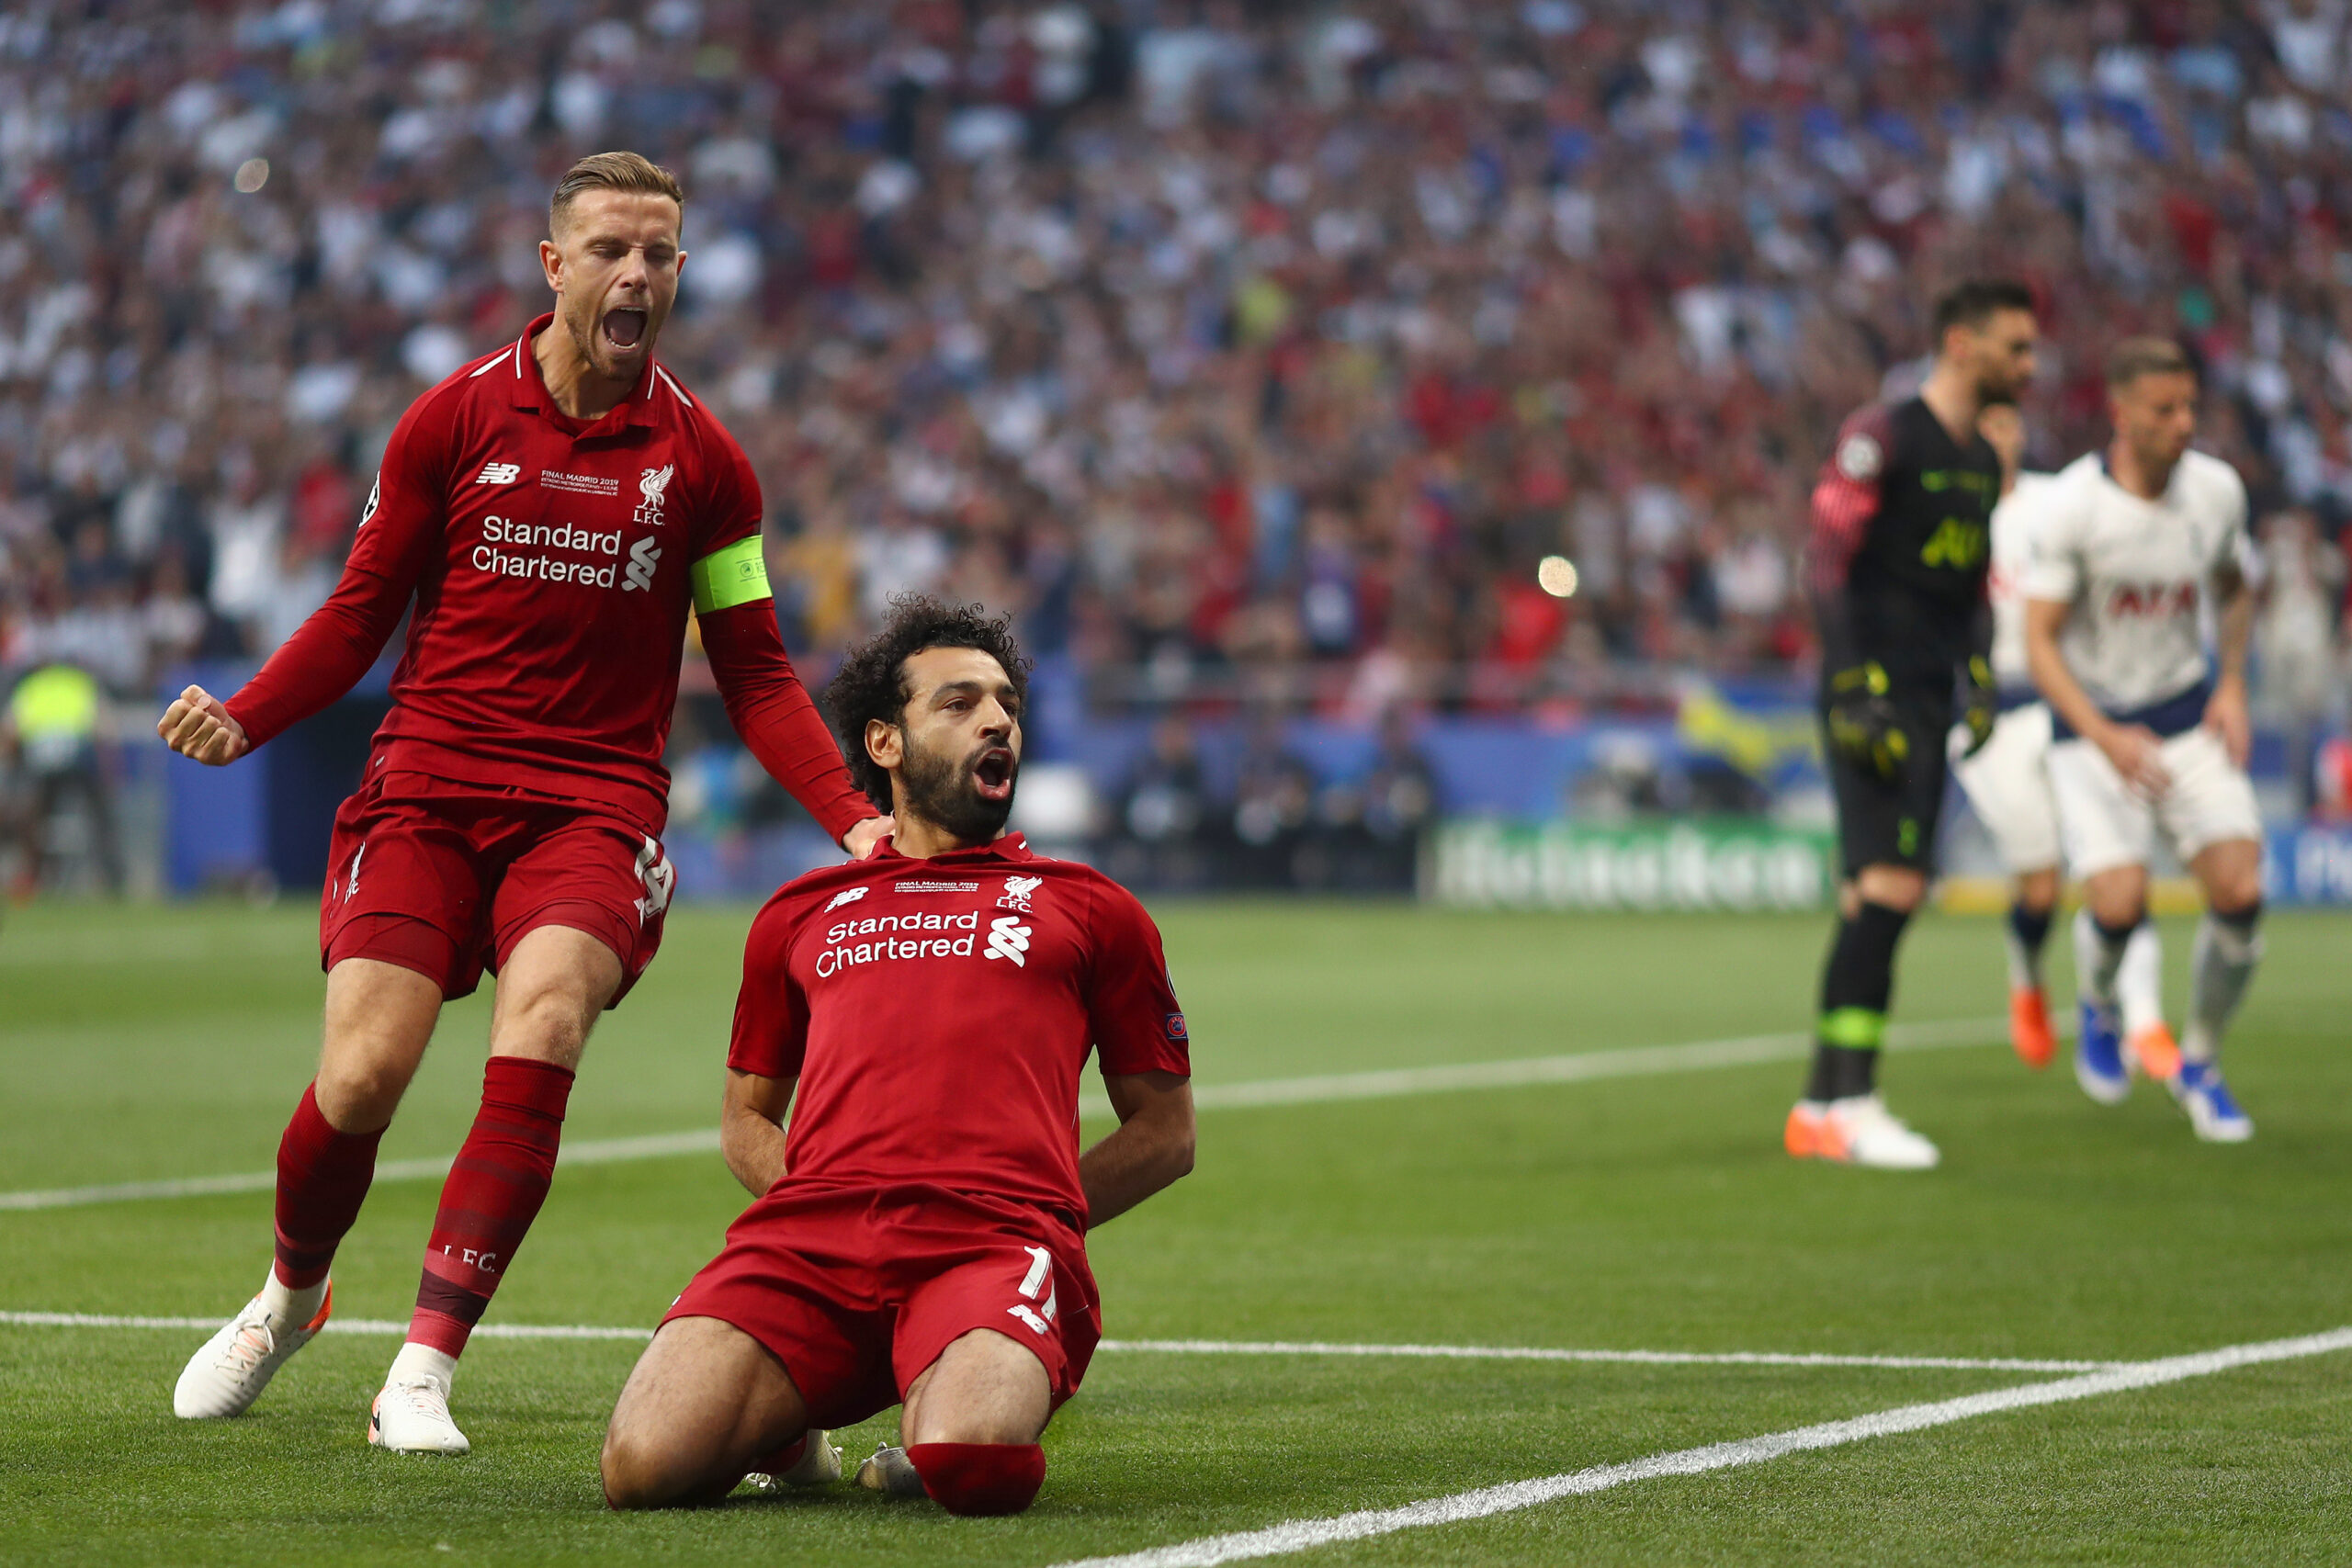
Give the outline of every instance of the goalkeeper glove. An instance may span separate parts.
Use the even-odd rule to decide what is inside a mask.
[[[1982,655],[1971,657],[1968,665],[1968,687],[1961,721],[1969,737],[1962,757],[1974,757],[1991,739],[1998,714],[1997,697],[1987,661]]]
[[[1850,761],[1890,784],[1901,778],[1908,762],[1909,739],[1887,694],[1888,682],[1883,668],[1873,660],[1837,673],[1831,680],[1826,728],[1832,746]]]

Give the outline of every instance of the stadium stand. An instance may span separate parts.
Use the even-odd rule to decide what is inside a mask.
[[[289,0],[277,6],[17,6],[0,18],[0,674],[77,662],[128,696],[185,658],[265,652],[326,595],[391,421],[420,389],[516,330],[545,297],[532,253],[549,177],[582,151],[630,145],[676,167],[690,188],[686,288],[664,357],[729,420],[762,474],[787,642],[815,674],[901,588],[939,590],[1017,610],[1027,646],[1069,668],[1097,708],[1265,705],[1368,723],[1397,704],[1498,714],[1656,704],[1667,671],[1786,679],[1809,650],[1792,570],[1807,486],[1838,414],[1911,373],[1936,288],[1986,268],[2022,274],[2046,301],[2052,344],[2030,412],[2035,465],[2052,468],[2098,438],[2099,346],[2126,331],[2179,334],[2210,369],[2206,443],[2245,472],[2276,554],[2269,661],[2293,665],[2293,714],[2341,702],[2346,510],[2352,509],[2352,134],[2345,7],[2329,0],[2091,5],[1641,6],[1603,1],[837,6],[473,4],[466,0]],[[1547,595],[1533,569],[1552,553],[1576,561],[1577,596]]]

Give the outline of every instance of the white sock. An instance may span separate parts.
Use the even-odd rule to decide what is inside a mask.
[[[261,1303],[277,1328],[299,1328],[310,1323],[323,1303],[329,1288],[328,1281],[323,1280],[312,1286],[297,1289],[288,1286],[279,1280],[273,1265],[260,1293]]]
[[[403,1344],[387,1374],[387,1384],[427,1375],[438,1378],[446,1393],[452,1387],[458,1359],[432,1347],[411,1341]]]
[[[2082,998],[2104,1009],[2116,1005],[2117,976],[2128,942],[2110,944],[2086,908],[2077,910],[2072,928],[2078,990]]]
[[[2116,976],[2115,988],[2122,1032],[2127,1039],[2163,1021],[2160,934],[2153,920],[2143,920],[2132,932],[2125,945]]]
[[[2262,942],[2251,920],[2233,923],[2219,920],[2209,911],[2199,923],[2193,952],[2192,1016],[2185,1030],[2180,1048],[2186,1060],[2210,1062],[2217,1055],[2221,1034],[2242,1000],[2262,953]]]

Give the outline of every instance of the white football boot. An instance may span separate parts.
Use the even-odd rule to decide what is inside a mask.
[[[469,1441],[454,1423],[448,1409],[449,1382],[444,1378],[427,1371],[391,1376],[375,1398],[368,1431],[370,1444],[391,1451],[461,1455],[470,1452]]]
[[[277,1327],[258,1295],[209,1339],[187,1362],[174,1390],[174,1414],[187,1419],[220,1418],[239,1415],[254,1404],[280,1366],[318,1334],[328,1319],[332,1305],[332,1283],[315,1315],[300,1327]]]
[[[830,1442],[830,1435],[826,1430],[811,1428],[804,1436],[801,1453],[793,1463],[773,1472],[753,1471],[745,1478],[759,1490],[819,1487],[840,1482],[844,1472],[842,1451]],[[770,1455],[765,1461],[772,1461],[775,1456]]]
[[[1939,1152],[1934,1145],[1888,1111],[1880,1097],[1874,1093],[1833,1100],[1821,1111],[1815,1156],[1835,1162],[1878,1168],[1912,1170],[1934,1168],[1939,1162]]]
[[[894,1497],[910,1498],[928,1495],[921,1478],[902,1448],[880,1443],[873,1455],[862,1462],[855,1478],[858,1486]]]

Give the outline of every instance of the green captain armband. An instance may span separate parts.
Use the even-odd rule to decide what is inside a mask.
[[[772,597],[760,537],[755,534],[724,547],[694,562],[690,573],[694,605],[697,615],[706,615]]]

